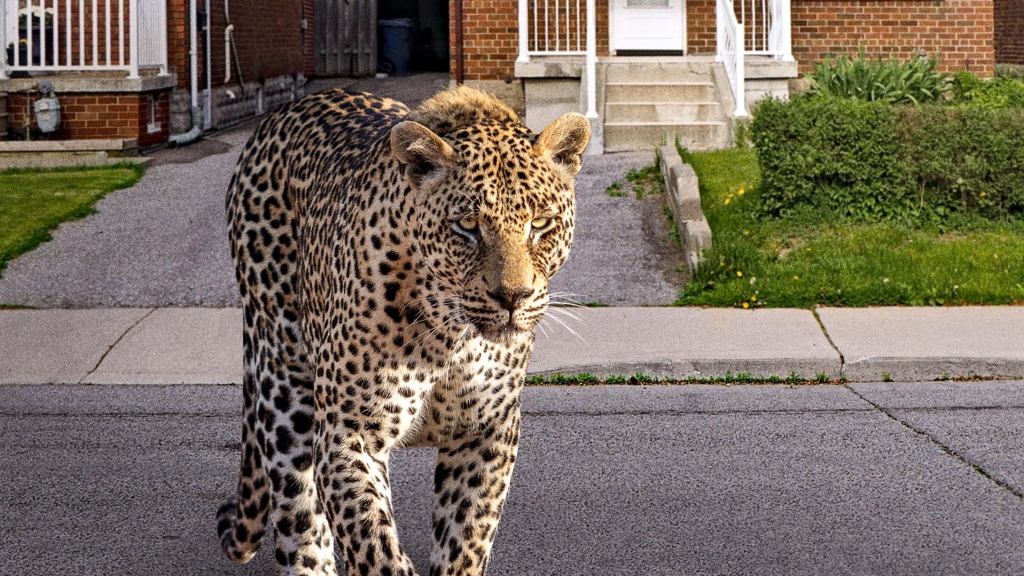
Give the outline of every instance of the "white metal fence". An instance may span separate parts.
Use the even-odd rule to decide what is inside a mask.
[[[129,77],[139,77],[139,68],[159,68],[160,74],[167,73],[167,15],[166,0],[0,0],[0,44],[4,49],[0,64],[0,79],[12,72],[108,71],[113,70],[126,71]]]
[[[792,60],[790,24],[790,0],[735,0],[739,4],[733,8],[737,19],[743,25],[745,32],[744,50],[749,55],[763,55]]]
[[[518,0],[519,52],[517,62],[526,63],[534,56],[585,56],[584,80],[586,84],[586,116],[597,119],[596,102],[596,0]]]
[[[580,0],[526,0],[529,21],[528,48],[531,55],[557,54],[562,55],[584,55],[586,46],[585,39],[586,12],[585,5],[581,6]]]
[[[744,26],[737,18],[732,0],[717,0],[716,7],[717,41],[717,56],[724,66],[735,102],[734,117],[743,117],[747,116],[745,97],[745,73],[744,66],[745,48],[745,31]]]

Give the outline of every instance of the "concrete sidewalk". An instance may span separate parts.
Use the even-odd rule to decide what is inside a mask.
[[[843,377],[851,381],[907,381],[973,377],[1024,378],[1024,307],[966,307],[956,308],[778,309],[753,310],[678,308],[583,308],[567,310],[579,319],[564,319],[570,330],[550,320],[544,324],[531,365],[533,375],[590,373],[600,376],[645,374],[672,379],[748,374],[758,377],[798,375],[806,379]],[[167,384],[186,383],[223,384],[240,382],[240,310],[231,308],[130,308],[85,310],[0,310],[0,384]]]

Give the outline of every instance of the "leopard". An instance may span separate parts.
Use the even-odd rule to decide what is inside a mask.
[[[230,251],[242,304],[242,433],[237,490],[217,511],[217,532],[226,557],[237,564],[250,561],[271,532],[278,575],[416,576],[417,569],[399,542],[389,476],[390,456],[394,450],[418,446],[435,448],[430,576],[485,574],[518,451],[522,415],[521,398],[538,325],[552,304],[547,284],[568,257],[575,231],[576,181],[592,131],[586,116],[567,112],[538,132],[530,130],[512,108],[487,93],[461,85],[443,90],[412,109],[394,99],[336,89],[303,97],[264,118],[243,147],[226,196]]]

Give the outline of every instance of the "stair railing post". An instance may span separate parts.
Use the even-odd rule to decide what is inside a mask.
[[[784,61],[790,62],[794,61],[792,50],[792,31],[791,8],[791,0],[777,0],[780,8],[778,18],[781,23],[779,36],[778,40],[779,44],[777,49],[779,57]]]
[[[596,65],[597,61],[596,52],[596,15],[595,0],[586,0],[587,19],[586,42],[586,74],[587,108],[586,117],[597,120],[598,116],[596,106]]]
[[[736,102],[735,117],[739,118],[748,116],[746,106],[744,52],[745,41],[744,34],[744,24],[737,22],[735,26],[735,33],[736,47],[734,48],[735,84],[735,96]]]
[[[7,23],[6,25],[7,11],[7,7],[5,2],[0,2],[0,49],[4,49],[0,56],[0,79],[7,79],[7,63],[6,50],[7,44],[6,33]],[[13,52],[17,53],[18,48],[16,44]]]
[[[529,0],[518,0],[518,46],[519,53],[516,61],[519,63],[525,63],[529,62],[529,46],[528,41],[529,33],[528,4]]]
[[[139,73],[140,56],[139,51],[139,22],[138,13],[139,9],[138,0],[130,0],[129,5],[129,54],[130,58],[129,63],[129,78],[139,78]]]
[[[159,26],[157,31],[160,35],[160,75],[166,75],[168,72],[168,39],[169,31],[168,27],[167,6],[166,0],[160,0],[160,19]]]

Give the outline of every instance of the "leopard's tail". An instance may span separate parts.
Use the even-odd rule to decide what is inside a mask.
[[[256,410],[258,389],[256,383],[255,354],[251,354],[251,340],[247,335],[243,337],[245,353],[245,373],[243,378],[244,410],[240,471],[236,495],[229,498],[217,511],[217,529],[223,550],[228,559],[236,563],[246,563],[252,559],[262,543],[270,507],[270,496],[268,477],[264,468],[260,449],[257,444],[255,429],[257,425]]]

